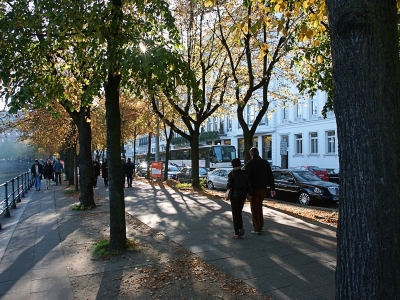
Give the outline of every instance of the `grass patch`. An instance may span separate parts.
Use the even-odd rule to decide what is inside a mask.
[[[72,208],[73,211],[83,211],[90,210],[94,209],[94,206],[85,206],[79,203],[77,203],[73,205]]]
[[[179,189],[192,189],[192,184],[190,183],[177,183],[175,187]]]
[[[111,256],[118,255],[122,254],[123,251],[109,251],[109,240],[102,240],[94,246],[94,254],[99,257],[104,258],[102,259],[107,258]],[[133,240],[127,239],[126,240],[126,251],[139,251],[138,247]]]

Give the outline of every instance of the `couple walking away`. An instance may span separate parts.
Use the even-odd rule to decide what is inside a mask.
[[[242,212],[244,204],[247,198],[249,199],[252,216],[252,221],[254,230],[250,232],[256,235],[260,235],[263,230],[264,221],[263,216],[263,201],[266,196],[268,186],[270,186],[271,192],[271,197],[275,197],[275,187],[274,180],[270,165],[268,161],[261,158],[257,148],[253,147],[249,151],[251,159],[246,165],[244,171],[241,167],[241,163],[239,158],[235,158],[231,162],[233,169],[228,175],[227,189],[232,188],[231,203],[232,216],[234,228],[234,235],[231,237],[237,239],[244,235],[245,231],[243,227]]]

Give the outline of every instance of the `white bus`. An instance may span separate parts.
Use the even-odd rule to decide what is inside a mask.
[[[236,151],[235,146],[229,145],[209,145],[205,146],[199,146],[199,166],[208,168],[212,170],[216,168],[226,168],[231,167],[231,160],[236,158]],[[174,164],[180,166],[191,166],[191,148],[182,148],[178,149],[171,149],[170,152],[169,163]]]

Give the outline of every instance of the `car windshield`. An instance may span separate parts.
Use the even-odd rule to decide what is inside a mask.
[[[179,171],[180,169],[176,166],[168,166],[168,171]]]
[[[308,169],[312,171],[322,171],[322,169],[318,168],[320,167],[314,166],[309,166]]]
[[[208,173],[207,169],[200,167],[199,170],[199,174],[202,175],[207,174]]]
[[[309,171],[296,171],[291,173],[293,174],[293,175],[298,181],[303,182],[321,181],[322,181],[320,178],[311,172]]]

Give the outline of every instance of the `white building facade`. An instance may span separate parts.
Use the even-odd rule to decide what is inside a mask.
[[[302,100],[295,104],[291,103],[284,104],[273,101],[270,103],[269,110],[258,126],[254,136],[253,145],[259,149],[260,155],[274,165],[282,167],[309,166],[317,166],[323,168],[333,169],[339,167],[338,146],[336,128],[336,120],[333,112],[328,112],[327,118],[323,118],[321,113],[326,101],[326,93],[318,93],[312,99]],[[214,137],[202,144],[229,144],[236,146],[238,158],[243,159],[243,134],[237,119],[233,117],[225,117],[221,118],[211,117],[205,123],[202,129],[202,133],[209,132],[215,132]],[[149,140],[147,136],[143,136],[136,140],[136,149],[137,157],[143,157],[147,152]],[[258,112],[255,108],[247,106],[245,119],[250,125]],[[164,160],[162,154],[165,150],[165,138],[160,135],[159,146],[160,160]],[[133,157],[133,143],[125,145],[126,157]],[[155,154],[155,136],[151,141],[151,152]]]

